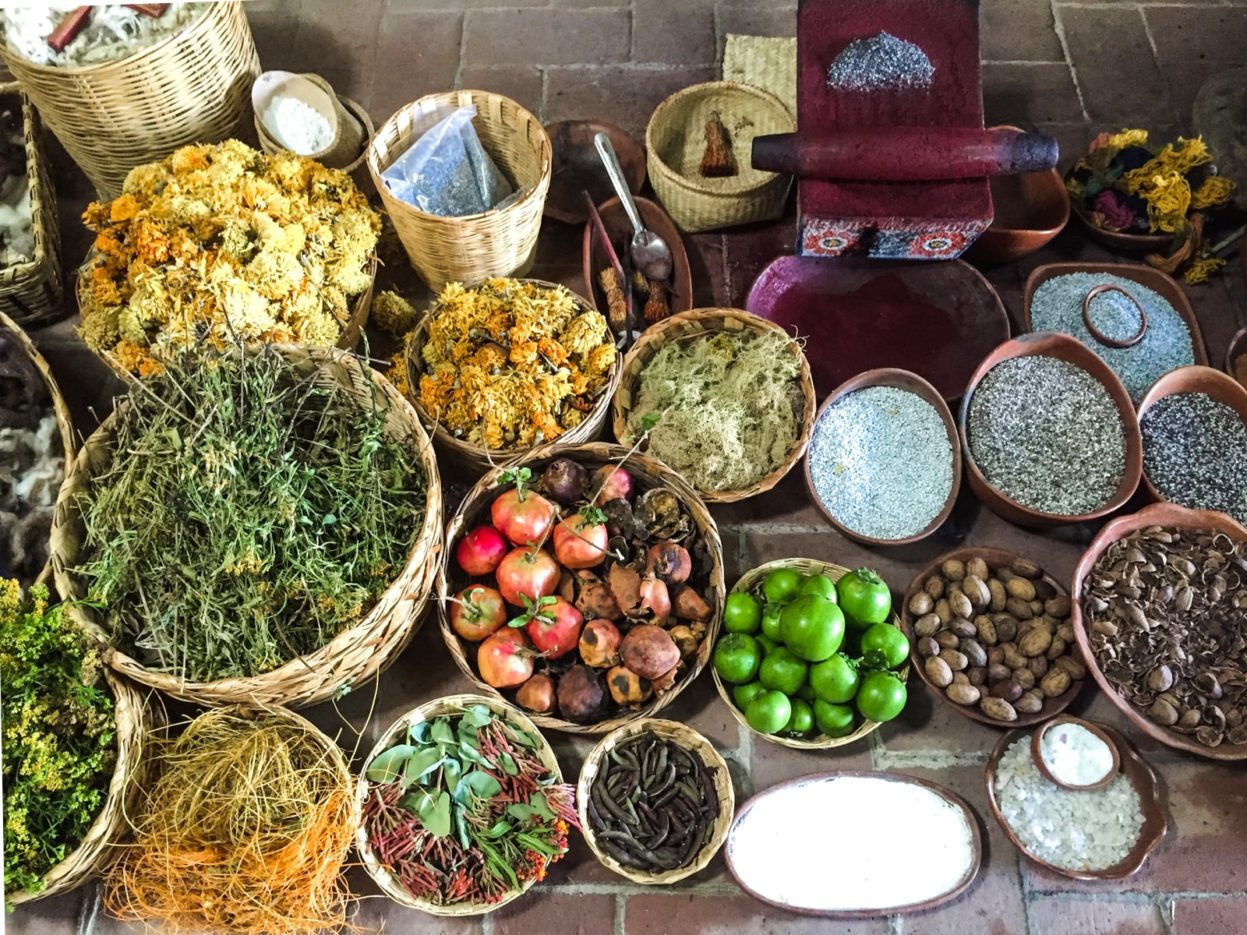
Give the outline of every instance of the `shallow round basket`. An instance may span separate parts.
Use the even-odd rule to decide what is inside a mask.
[[[335,92],[330,84],[322,77],[313,73],[302,73],[303,77],[322,89],[331,98],[338,113],[339,127],[343,126],[343,118],[348,117],[356,121],[359,127],[342,134],[336,145],[327,152],[309,157],[331,168],[337,168],[351,175],[365,162],[368,148],[375,133],[375,127],[369,112],[359,103]],[[258,114],[253,114],[253,122],[261,150],[270,154],[275,154],[292,152],[270,133]]]
[[[847,746],[869,736],[883,723],[865,720],[851,733],[842,737],[834,738],[821,735],[813,740],[760,733],[752,728],[731,697],[731,687],[725,684],[711,666],[714,682],[721,697],[738,723],[745,729],[771,743],[799,750],[824,750]],[[732,588],[732,592],[749,592],[759,587],[770,572],[782,568],[793,568],[805,575],[824,574],[836,582],[851,570],[846,567],[809,558],[787,558],[764,563],[745,573]],[[906,665],[896,672],[903,683],[907,681],[910,667]],[[887,622],[901,629],[900,618],[894,610]]]
[[[522,712],[499,698],[465,693],[435,699],[413,708],[389,726],[364,760],[356,786],[356,809],[362,809],[371,788],[365,774],[368,763],[405,736],[412,725],[447,715],[459,715],[470,705],[483,705],[508,722],[536,736],[541,741],[535,752],[559,784],[563,782],[563,776],[553,750],[532,721]],[[378,858],[368,841],[367,829],[361,819],[356,830],[356,847],[370,876],[387,896],[403,906],[437,916],[450,917],[463,917],[487,914],[503,907],[526,893],[537,882],[535,877],[525,881],[501,900],[489,904],[469,903],[443,905],[414,897]]]
[[[728,308],[701,308],[675,314],[647,329],[624,357],[621,379],[613,402],[613,425],[616,438],[627,447],[635,442],[626,424],[638,397],[641,374],[665,343],[721,332],[751,331],[759,335],[771,331],[790,337],[782,327],[743,310]],[[781,464],[746,488],[737,490],[698,490],[699,495],[708,503],[727,503],[740,501],[771,490],[801,459],[807,450],[816,410],[816,395],[808,361],[796,340],[790,340],[788,351],[798,358],[800,368],[793,402],[799,425],[798,435]]]
[[[383,671],[400,654],[424,620],[423,613],[435,579],[442,542],[442,487],[431,445],[412,408],[387,380],[347,352],[294,345],[273,345],[302,375],[321,384],[345,386],[361,405],[376,405],[385,413],[384,428],[388,437],[406,441],[426,476],[425,516],[401,571],[355,624],[318,649],[262,674],[203,682],[191,681],[166,672],[149,669],[123,651],[112,646],[99,612],[82,602],[87,595],[86,582],[75,573],[83,559],[85,532],[80,504],[95,477],[109,468],[114,456],[112,441],[116,421],[128,411],[125,398],[103,424],[89,437],[70,468],[59,495],[52,530],[52,560],[56,585],[71,619],[102,644],[104,660],[123,675],[185,701],[210,706],[238,703],[303,707],[346,694]]]
[[[1070,198],[1070,207],[1072,214],[1077,218],[1091,238],[1112,250],[1136,256],[1155,253],[1165,255],[1174,237],[1169,234],[1134,233],[1108,230],[1097,225],[1082,204]]]
[[[796,131],[795,117],[778,97],[757,87],[722,80],[687,87],[664,100],[653,112],[646,129],[647,169],[652,186],[667,211],[682,230],[692,233],[777,218],[784,213],[791,177],[751,168],[752,139],[756,136]],[[716,113],[730,134],[738,175],[713,178],[701,177],[699,167],[706,148],[704,127]]]
[[[569,448],[551,444],[485,474],[468,493],[446,527],[446,546],[438,570],[438,614],[444,641],[460,670],[477,690],[502,698],[500,691],[484,682],[467,656],[469,644],[459,638],[449,622],[449,599],[470,580],[453,568],[455,547],[465,532],[489,520],[489,510],[494,498],[512,486],[501,481],[504,471],[527,465],[536,476],[554,459],[566,456],[591,470],[607,464],[626,467],[640,491],[662,486],[673,491],[692,518],[711,563],[702,595],[713,611],[706,633],[695,655],[685,661],[686,670],[669,690],[642,706],[621,711],[618,715],[594,723],[579,724],[548,714],[529,714],[533,721],[544,729],[583,734],[606,734],[629,723],[652,717],[669,705],[698,675],[709,660],[719,629],[725,597],[722,547],[716,523],[698,495],[682,478],[661,462],[646,455],[607,443],[592,443]]]
[[[698,732],[680,723],[661,719],[643,719],[618,728],[602,738],[589,754],[581,770],[577,787],[577,801],[581,828],[589,848],[603,866],[633,882],[646,885],[664,885],[673,883],[704,870],[725,842],[734,817],[735,799],[729,770],[725,760],[708,740]],[[651,733],[675,743],[696,756],[712,771],[720,808],[709,840],[686,866],[665,872],[651,873],[624,866],[599,848],[588,811],[591,789],[604,759],[620,744],[636,736]]]
[[[0,344],[7,336],[24,352],[42,378],[52,402],[52,411],[56,421],[64,455],[64,466],[62,480],[75,458],[77,447],[68,407],[48,363],[22,328],[5,314],[0,311]],[[47,583],[52,577],[52,565],[50,555],[36,579],[36,583]]]
[[[132,167],[163,158],[186,144],[216,142],[232,136],[249,109],[249,88],[260,71],[259,59],[241,1],[204,4],[205,12],[180,31],[121,59],[78,67],[38,65],[0,45],[0,55],[42,117],[103,198],[116,197]]]
[[[430,414],[419,398],[419,383],[423,370],[420,359],[427,337],[430,312],[420,319],[405,346],[406,362],[410,399],[423,424],[432,436],[436,445],[458,466],[462,467],[474,478],[494,467],[524,456],[538,447],[490,449],[457,437]],[[549,444],[568,447],[595,441],[603,435],[613,398],[618,387],[623,367],[621,355],[616,354],[615,364],[593,407],[580,424],[567,431]],[[578,294],[567,290],[582,311],[594,311],[594,305]],[[565,288],[556,283],[533,279],[517,280],[551,290]],[[605,334],[610,340],[609,329]]]
[[[101,873],[115,855],[115,848],[129,832],[129,824],[141,790],[141,778],[146,765],[143,752],[150,732],[162,719],[131,682],[105,669],[104,675],[114,701],[115,738],[117,757],[102,809],[90,826],[80,844],[43,877],[43,888],[36,893],[25,891],[5,893],[6,901],[10,906],[33,901],[69,891]]]
[[[451,281],[471,285],[492,277],[507,276],[531,266],[552,173],[552,148],[549,136],[537,118],[514,101],[492,92],[463,90],[425,96],[401,108],[380,127],[366,153],[371,177],[411,262],[421,279],[435,292]],[[483,147],[520,194],[505,206],[474,215],[447,217],[426,213],[392,195],[381,175],[426,132],[460,107],[473,105],[478,112],[471,122]]]

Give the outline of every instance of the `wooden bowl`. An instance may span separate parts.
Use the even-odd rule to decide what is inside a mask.
[[[1225,514],[1217,512],[1192,510],[1170,503],[1151,504],[1136,513],[1117,518],[1105,524],[1076,565],[1071,591],[1072,603],[1071,618],[1082,657],[1092,677],[1103,692],[1139,730],[1151,738],[1172,748],[1214,760],[1231,761],[1247,759],[1247,743],[1235,744],[1224,743],[1216,747],[1208,747],[1183,734],[1155,723],[1118,692],[1105,676],[1092,649],[1081,607],[1083,584],[1091,574],[1099,558],[1111,544],[1135,532],[1153,526],[1159,526],[1189,530],[1202,529],[1218,530],[1236,541],[1247,539],[1247,529]]]
[[[1247,389],[1247,376],[1242,380],[1236,375],[1235,362],[1241,357],[1247,354],[1247,328],[1241,328],[1233,336],[1228,346],[1224,362],[1224,368],[1227,373]],[[1247,375],[1247,362],[1244,366],[1244,374]],[[1244,274],[1247,278],[1247,264],[1245,264]],[[1247,252],[1243,255],[1247,258]]]
[[[1006,175],[994,175],[989,178],[994,214],[993,221],[968,250],[967,257],[973,261],[986,265],[997,265],[1013,262],[1042,248],[1064,229],[1070,217],[1070,202],[1062,176],[1056,168],[1046,170]],[[1023,132],[1020,127],[1002,126],[993,129]]]
[[[1144,820],[1134,847],[1123,859],[1113,866],[1098,870],[1081,870],[1062,868],[1041,859],[1028,851],[1005,820],[996,798],[995,781],[999,762],[1010,745],[1025,734],[1025,730],[1013,730],[1003,735],[994,748],[985,769],[988,798],[992,812],[1005,834],[1018,850],[1034,863],[1064,877],[1083,880],[1110,880],[1130,877],[1142,867],[1147,858],[1164,837],[1167,829],[1167,818],[1161,798],[1161,788],[1156,772],[1133,748],[1125,736],[1107,724],[1086,721],[1096,726],[1109,736],[1120,755],[1122,771],[1138,794]]]
[[[1242,421],[1247,425],[1247,390],[1229,375],[1207,366],[1189,366],[1172,371],[1157,381],[1139,403],[1138,412],[1140,427],[1147,411],[1163,398],[1171,395],[1189,393],[1201,393],[1234,409]],[[1148,492],[1155,501],[1169,500],[1156,487],[1147,472],[1145,462],[1142,478]]]
[[[959,431],[971,489],[982,502],[1003,518],[1020,526],[1043,528],[1081,523],[1107,515],[1124,505],[1134,493],[1140,481],[1142,465],[1142,442],[1132,401],[1120,380],[1102,359],[1079,341],[1067,335],[1050,332],[1041,332],[1023,335],[1001,344],[978,366],[962,400],[959,419]],[[990,483],[974,459],[967,432],[969,411],[974,392],[988,372],[1004,361],[1025,356],[1049,356],[1072,363],[1088,373],[1105,387],[1116,406],[1123,425],[1126,448],[1124,472],[1113,495],[1095,510],[1081,514],[1049,514],[1027,507]]]
[[[1072,791],[1098,791],[1108,787],[1120,772],[1121,764],[1121,754],[1114,739],[1098,724],[1068,715],[1060,715],[1041,724],[1031,735],[1031,753],[1037,769],[1048,781]],[[1043,756],[1042,747],[1043,739],[1049,730],[1063,724],[1070,724],[1079,726],[1100,739],[1111,751],[1111,765],[1104,777],[1095,782],[1084,785],[1071,784],[1055,777]]]
[[[1083,680],[1073,681],[1068,689],[1057,697],[1045,700],[1043,708],[1034,714],[1018,713],[1017,719],[1011,722],[1000,721],[987,716],[976,706],[965,706],[957,704],[948,698],[944,690],[934,684],[927,675],[914,632],[915,615],[909,610],[910,601],[922,588],[923,584],[931,575],[939,573],[944,562],[954,560],[965,562],[975,558],[982,558],[992,570],[1008,565],[1021,556],[1006,550],[987,547],[962,547],[940,555],[914,577],[905,592],[902,605],[901,627],[910,641],[912,669],[938,699],[964,717],[995,728],[1006,729],[1029,727],[1053,717],[1065,710],[1081,690]],[[1057,580],[1045,572],[1041,578],[1055,589],[1058,595],[1068,595],[1066,588]]]
[[[810,464],[811,455],[808,449],[804,461],[804,472],[806,487],[811,500],[829,523],[844,536],[872,547],[906,545],[922,540],[936,531],[950,515],[959,493],[962,470],[961,448],[955,422],[945,400],[933,386],[915,373],[895,368],[882,368],[868,371],[850,379],[834,390],[821,405],[815,418],[811,441],[826,409],[837,401],[853,392],[869,387],[881,386],[892,387],[915,394],[934,408],[944,424],[952,453],[952,484],[945,502],[940,511],[930,523],[916,534],[898,539],[880,539],[860,534],[842,523],[826,508],[816,491]]]
[[[630,133],[613,123],[594,120],[569,120],[548,124],[545,128],[550,137],[552,148],[552,175],[543,213],[545,217],[571,224],[585,223],[589,216],[581,193],[586,190],[596,205],[614,195],[614,190],[596,149],[594,138],[599,131],[605,133],[614,148],[630,192],[635,195],[643,188],[646,177],[646,156],[644,148]]]
[[[1096,225],[1084,207],[1073,199],[1069,198],[1071,211],[1084,227],[1091,238],[1112,250],[1133,255],[1161,254],[1166,255],[1173,238],[1171,234],[1141,234],[1107,230]]]
[[[763,734],[754,730],[731,696],[730,687],[724,683],[712,665],[711,672],[717,690],[735,719],[742,727],[769,742],[782,746],[800,750],[825,750],[846,746],[867,737],[883,723],[865,720],[850,734],[836,738],[820,735],[811,739],[794,738],[771,734]],[[767,574],[779,568],[795,568],[803,574],[824,574],[836,581],[849,572],[850,568],[809,558],[790,558],[771,561],[758,566],[745,573],[732,588],[732,592],[748,592],[760,587]],[[906,665],[896,673],[903,683],[907,681],[910,667]],[[902,628],[900,618],[894,611],[889,620],[889,624]]]
[[[601,739],[588,755],[580,773],[577,789],[577,799],[581,830],[590,849],[603,866],[633,882],[645,885],[663,885],[673,883],[699,872],[707,866],[726,840],[735,812],[735,796],[727,763],[709,741],[695,730],[674,721],[647,718],[619,727]],[[646,732],[674,742],[695,755],[712,771],[720,808],[709,840],[686,866],[663,872],[647,872],[622,865],[600,848],[589,814],[590,794],[602,762],[619,744]]]

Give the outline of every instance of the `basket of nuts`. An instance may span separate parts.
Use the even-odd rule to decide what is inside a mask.
[[[916,576],[904,596],[902,627],[911,641],[911,656],[916,672],[938,697],[966,717],[996,727],[1025,727],[1039,723],[1065,710],[1079,691],[1087,673],[1074,637],[1069,592],[1034,562],[1002,549],[965,547],[945,554]]]

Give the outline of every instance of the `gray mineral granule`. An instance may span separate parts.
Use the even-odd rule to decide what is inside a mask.
[[[1165,499],[1186,507],[1226,512],[1241,522],[1247,522],[1247,428],[1235,409],[1203,393],[1182,393],[1164,397],[1148,408],[1141,420],[1145,469],[1150,480]]]
[[[875,36],[850,42],[829,66],[827,74],[827,83],[832,89],[868,92],[872,91],[929,88],[933,81],[934,67],[928,57],[919,46],[882,31]]]

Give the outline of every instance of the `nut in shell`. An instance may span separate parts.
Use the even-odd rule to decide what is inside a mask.
[[[943,649],[938,658],[942,659],[953,671],[963,671],[968,667],[969,663],[966,655],[956,650],[950,649]]]
[[[981,611],[989,605],[991,600],[991,593],[986,583],[979,576],[969,575],[962,582],[962,591],[970,601],[976,611]]]
[[[965,564],[966,575],[974,575],[985,580],[989,577],[990,573],[987,563],[982,557],[975,557],[968,560]]]
[[[919,617],[931,613],[934,607],[934,601],[929,594],[924,591],[919,591],[913,595],[908,605],[909,612]]]
[[[929,613],[920,617],[915,621],[913,629],[916,636],[920,637],[932,637],[938,632],[942,625],[938,617],[933,613]]]
[[[979,704],[980,709],[984,714],[993,719],[1004,722],[1011,722],[1017,720],[1017,712],[1013,705],[1001,698],[990,696],[982,699]]]
[[[1012,597],[1029,602],[1036,599],[1036,595],[1035,588],[1032,582],[1026,578],[1019,577],[1011,579],[1005,583],[1006,592]]]
[[[951,685],[953,680],[953,671],[945,660],[936,655],[926,659],[924,666],[925,673],[932,684],[944,689]]]
[[[947,579],[951,581],[960,581],[966,577],[966,567],[964,562],[958,560],[950,559],[942,563],[941,568],[941,574]]]
[[[984,614],[975,618],[974,622],[978,639],[984,644],[988,646],[994,646],[998,641],[998,635],[996,626],[991,617]]]
[[[979,688],[968,683],[954,683],[946,691],[947,697],[955,703],[964,706],[969,706],[979,703],[982,694]]]
[[[1005,609],[1008,597],[1008,594],[1003,583],[995,577],[986,582],[989,590],[990,598],[989,607],[994,612],[999,612]]]
[[[1043,695],[1039,692],[1032,689],[1023,693],[1013,704],[1014,708],[1019,712],[1025,714],[1036,714],[1042,711],[1044,703]]]
[[[944,596],[945,590],[945,583],[943,579],[937,575],[932,575],[924,581],[923,590],[933,599],[938,599]]]
[[[1069,674],[1063,669],[1053,668],[1040,680],[1039,687],[1044,695],[1049,698],[1055,698],[1062,694],[1070,688],[1071,682]]]

